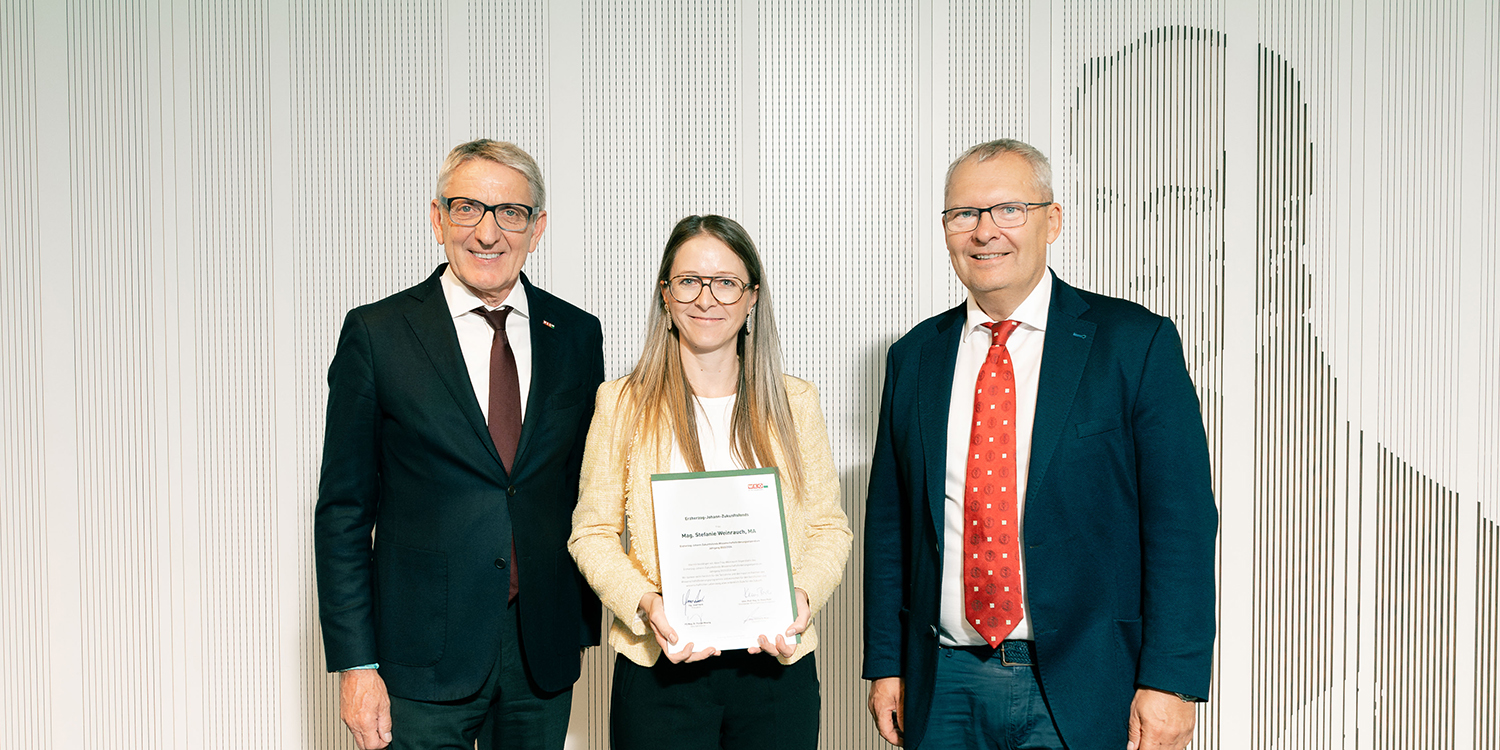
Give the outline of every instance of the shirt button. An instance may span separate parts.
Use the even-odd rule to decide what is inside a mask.
[[[494,564],[497,569],[504,569],[506,565],[505,559],[498,558],[494,560]]]
[[[511,486],[507,488],[507,495],[513,497],[517,494],[518,490],[515,486]]]

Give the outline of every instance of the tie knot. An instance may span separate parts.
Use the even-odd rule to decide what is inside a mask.
[[[996,321],[982,324],[986,327],[989,328],[992,334],[992,346],[1001,346],[1005,345],[1011,335],[1020,325],[1020,321],[1014,320],[1006,320],[1004,321]]]
[[[513,309],[510,305],[505,305],[496,310],[489,310],[482,306],[475,308],[472,312],[484,318],[495,331],[504,331],[506,322],[508,315]]]

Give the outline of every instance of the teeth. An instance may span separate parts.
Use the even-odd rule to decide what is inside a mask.
[[[486,254],[474,252],[473,255],[483,260],[492,260],[500,257],[501,253]]]
[[[972,256],[976,259],[985,260],[1001,257],[1002,254],[985,254],[981,255]]]

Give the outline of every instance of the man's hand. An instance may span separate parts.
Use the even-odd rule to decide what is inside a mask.
[[[878,678],[871,683],[868,706],[880,734],[887,742],[898,747],[903,746],[904,718],[904,680],[899,677]]]
[[[1174,694],[1148,688],[1139,688],[1132,703],[1129,721],[1127,750],[1182,750],[1192,738],[1195,721],[1195,703],[1184,702]]]
[[[774,644],[763,634],[758,637],[759,645],[750,647],[746,650],[752,654],[763,652],[783,657],[791,657],[798,645],[794,642],[789,642],[789,638],[805,631],[810,623],[810,601],[807,594],[803,589],[795,588],[797,611],[798,615],[794,623],[785,630],[785,637],[778,633]]]
[[[720,653],[716,648],[708,648],[696,652],[692,650],[693,643],[689,643],[681,650],[675,653],[670,648],[676,644],[678,637],[675,631],[668,622],[665,613],[664,601],[659,593],[649,592],[640,599],[639,609],[647,615],[647,620],[653,631],[657,642],[668,659],[671,663],[693,662],[702,660]]]
[[[388,746],[392,739],[392,724],[389,697],[383,680],[376,669],[356,669],[342,672],[340,684],[340,710],[342,719],[353,735],[359,750],[379,750]]]

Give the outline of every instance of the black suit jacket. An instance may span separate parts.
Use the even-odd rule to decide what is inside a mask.
[[[1208,452],[1196,395],[1185,368],[1181,343],[1172,322],[1133,303],[1077,290],[1055,278],[1043,348],[1024,511],[1023,537],[1028,599],[1043,694],[1066,744],[1075,750],[1125,747],[1129,705],[1137,685],[1207,698],[1215,627],[1214,556],[1217,515],[1211,491]],[[864,678],[900,676],[906,680],[905,744],[916,747],[924,733],[935,677],[943,543],[948,405],[966,308],[962,305],[920,323],[890,348],[866,511]]]
[[[477,692],[495,662],[500,618],[506,611],[512,539],[519,562],[521,637],[530,674],[540,688],[551,692],[570,686],[580,674],[579,647],[599,643],[600,608],[566,549],[578,488],[579,470],[596,390],[603,379],[601,326],[593,316],[533,286],[523,274],[529,304],[532,369],[528,404],[513,472],[503,469],[470,381],[440,281],[442,265],[426,282],[348,313],[329,375],[327,425],[314,533],[323,637],[329,671],[376,662],[391,694],[423,701],[454,700]]]

